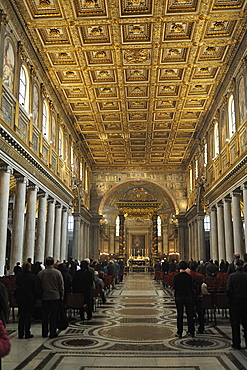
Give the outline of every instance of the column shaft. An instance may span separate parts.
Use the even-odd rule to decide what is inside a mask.
[[[245,231],[244,229],[245,237],[245,251],[247,251],[247,183],[245,183],[243,187],[243,194],[244,210],[244,215]]]
[[[35,259],[36,261],[40,261],[44,263],[45,251],[45,246],[46,226],[46,220],[47,200],[47,196],[44,192],[40,194],[39,195],[38,215],[37,226],[36,242],[35,249]]]
[[[215,206],[212,206],[210,212],[210,258],[214,260],[218,260],[218,243],[217,224],[217,210]]]
[[[73,240],[72,252],[72,256],[74,259],[78,259],[79,251],[80,232],[80,216],[76,214],[74,214],[74,223]]]
[[[66,207],[63,207],[62,211],[61,232],[61,244],[60,257],[61,263],[63,260],[67,260],[69,256],[67,256],[68,252],[67,250],[68,244],[68,211]]]
[[[244,253],[243,241],[242,222],[241,218],[240,199],[241,195],[240,191],[234,191],[233,194],[232,198],[233,216],[233,228],[234,248],[234,253],[240,253],[241,257]]]
[[[233,232],[232,218],[231,209],[231,199],[230,197],[226,197],[225,199],[224,197],[224,217],[225,237],[225,242],[226,256],[226,260],[231,263],[234,252]]]
[[[34,255],[35,237],[36,211],[37,191],[38,189],[36,185],[31,185],[29,186],[28,187],[27,199],[26,218],[26,224],[24,240],[23,249],[23,261],[27,261],[27,258],[31,258],[33,262]]]
[[[60,260],[61,236],[61,227],[62,209],[61,204],[57,203],[56,202],[55,209],[55,219],[54,236],[53,253],[54,261]]]
[[[199,256],[198,260],[206,260],[206,255],[205,242],[205,238],[204,221],[204,214],[202,215],[198,215],[198,220],[197,218],[198,226],[198,242],[199,246],[198,250]]]
[[[196,219],[194,222],[194,233],[195,247],[195,251],[194,255],[195,261],[198,261],[199,259],[198,244],[198,226],[197,226],[198,224]]]
[[[1,168],[0,171],[0,231],[1,229],[0,236],[0,275],[4,275],[4,269],[6,261],[6,246],[7,236],[8,216],[8,212],[9,194],[10,178],[10,174],[11,170],[10,169],[6,167],[7,168]]]
[[[23,246],[24,224],[24,216],[26,196],[26,191],[27,179],[23,178],[24,177],[16,178],[16,190],[15,195],[14,212],[13,219],[12,240],[11,247],[10,266],[10,270],[11,274],[15,265],[18,261],[22,263],[23,251]]]
[[[45,258],[49,256],[53,256],[53,252],[54,234],[54,229],[55,209],[55,202],[53,198],[49,198],[48,201],[47,219],[46,228],[46,233],[45,252]]]
[[[219,260],[223,259],[225,260],[226,259],[225,246],[225,236],[224,223],[223,208],[223,204],[222,202],[218,202],[217,205],[217,222],[218,248],[218,252]]]

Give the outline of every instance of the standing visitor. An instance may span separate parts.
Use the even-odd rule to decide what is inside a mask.
[[[60,271],[54,268],[54,259],[51,257],[47,257],[45,261],[45,269],[39,272],[38,277],[41,283],[42,293],[42,336],[47,338],[49,330],[50,332],[50,338],[54,338],[57,337],[57,316],[60,300],[64,298],[64,284],[62,275]],[[50,330],[47,329],[50,323]]]
[[[235,349],[241,349],[240,324],[242,324],[244,330],[245,344],[246,349],[247,347],[247,275],[244,271],[244,261],[239,258],[235,260],[235,273],[231,273],[228,278],[227,285],[227,294],[230,306],[230,317],[232,332],[232,347]]]
[[[193,295],[192,286],[192,276],[186,272],[188,265],[185,261],[180,261],[179,266],[179,273],[174,276],[174,280],[175,300],[177,311],[177,332],[176,336],[182,339],[183,327],[183,311],[185,306],[186,311],[188,327],[188,335],[194,337],[194,333],[193,310],[193,302],[192,293]]]
[[[31,264],[28,262],[24,262],[22,267],[23,271],[17,275],[16,284],[17,284],[16,299],[19,309],[18,334],[19,339],[23,339],[25,333],[25,339],[33,338],[33,333],[32,335],[30,330],[32,317],[34,311],[34,307],[36,302],[36,299],[40,297],[40,286],[39,281],[36,275],[31,272]]]

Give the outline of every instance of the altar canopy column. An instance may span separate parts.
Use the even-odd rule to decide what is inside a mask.
[[[124,224],[125,220],[123,212],[120,212],[119,215],[119,258],[124,258]]]
[[[35,237],[36,215],[36,210],[37,192],[38,188],[35,184],[30,184],[28,187],[27,199],[26,218],[26,224],[24,240],[23,253],[23,262],[27,262],[27,258],[31,258],[33,262],[34,255]]]
[[[62,211],[61,230],[61,241],[60,256],[61,263],[63,260],[67,260],[69,256],[67,256],[68,254],[67,250],[68,244],[68,211],[67,207],[62,207]]]
[[[221,201],[217,203],[217,223],[218,241],[218,255],[219,261],[223,258],[225,262],[226,257],[225,250],[225,239],[224,222],[223,209],[223,205],[222,201]]]
[[[242,196],[240,189],[233,191],[232,198],[233,219],[233,229],[234,249],[234,253],[239,253],[241,257],[245,253],[244,248],[243,238],[242,225],[241,213],[240,204],[241,194]]]
[[[232,216],[231,211],[231,197],[229,196],[225,197],[223,202],[224,206],[224,216],[225,236],[225,243],[226,255],[226,259],[229,263],[232,259],[234,252],[233,232]]]
[[[210,210],[210,258],[214,260],[218,260],[218,243],[217,224],[217,210],[215,206],[212,206]]]
[[[243,186],[243,194],[244,210],[244,216],[245,230],[244,228],[245,236],[245,250],[247,253],[247,184],[246,182]]]
[[[74,259],[78,259],[79,254],[80,236],[80,228],[81,216],[78,214],[74,213],[73,215],[74,219],[74,224],[73,237],[72,252],[72,256]]]
[[[54,234],[54,230],[55,210],[55,200],[51,197],[49,197],[48,200],[47,219],[46,228],[46,232],[45,251],[45,258],[49,256],[52,256],[53,258],[53,252]]]
[[[45,192],[41,192],[38,196],[39,201],[38,210],[37,231],[36,237],[35,254],[35,260],[37,261],[44,262],[45,243],[46,227],[46,218],[47,200],[47,196]]]
[[[158,231],[157,218],[157,214],[156,211],[152,217],[153,236],[153,257],[156,258],[157,258],[158,254]]]
[[[198,261],[201,260],[206,260],[206,256],[205,239],[204,220],[205,215],[204,214],[198,214],[197,220],[198,232],[198,252],[199,256]]]
[[[23,249],[24,224],[24,216],[26,196],[26,188],[28,181],[26,178],[18,174],[15,179],[16,181],[15,204],[14,202],[13,228],[12,231],[11,254],[10,259],[10,272],[12,273],[15,265],[18,261],[22,263]]]
[[[4,275],[4,269],[6,261],[6,248],[7,236],[8,216],[9,191],[10,183],[10,174],[12,173],[12,169],[10,167],[2,165],[0,168],[0,275]]]

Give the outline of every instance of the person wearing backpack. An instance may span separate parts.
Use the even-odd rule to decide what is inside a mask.
[[[192,261],[190,267],[190,273],[192,277],[192,286],[193,296],[194,312],[194,317],[196,316],[195,314],[197,314],[198,318],[198,325],[199,323],[198,332],[199,334],[203,334],[204,330],[204,315],[202,305],[202,299],[201,286],[203,282],[204,278],[205,277],[197,272],[198,268],[198,264],[196,261]]]

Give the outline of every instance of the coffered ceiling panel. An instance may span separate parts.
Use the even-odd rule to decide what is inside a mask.
[[[218,88],[230,66],[230,62],[246,29],[246,0],[165,0],[68,0],[13,0],[16,9],[28,30],[28,34],[68,114],[72,119],[93,166],[97,167],[126,166],[172,166],[185,165],[198,132],[217,92]]]

